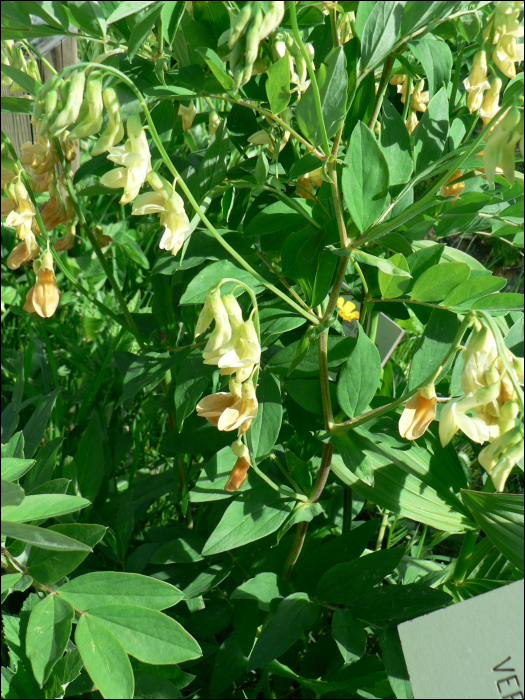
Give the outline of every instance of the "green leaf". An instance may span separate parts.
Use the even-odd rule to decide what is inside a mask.
[[[294,593],[280,602],[273,617],[269,621],[259,637],[250,657],[249,665],[250,669],[256,669],[276,659],[289,649],[302,635],[305,631],[312,628],[318,619],[319,607],[311,601],[306,593]]]
[[[461,3],[451,2],[448,0],[432,1],[410,0],[405,5],[403,11],[401,29],[402,36],[405,36],[431,23],[433,20],[444,17],[451,13],[456,11]]]
[[[396,568],[405,552],[403,547],[381,550],[361,557],[352,561],[336,565],[324,573],[317,587],[316,596],[335,604],[348,604],[374,586],[379,583]]]
[[[24,459],[9,457],[2,457],[1,462],[1,472],[2,480],[8,481],[10,482],[18,479],[31,469],[35,462],[35,460],[29,459]]]
[[[37,95],[42,85],[29,75],[11,66],[1,63],[1,72],[11,79],[25,91],[34,97]],[[25,101],[32,105],[31,100],[23,100]],[[2,111],[4,111],[3,106],[2,107]]]
[[[135,691],[134,698],[139,698],[143,700],[157,700],[161,698],[171,699],[176,698],[183,698],[182,694],[175,684],[166,678],[156,674],[143,671],[134,670],[135,682]]]
[[[415,130],[414,158],[416,165],[416,173],[420,173],[438,160],[442,154],[447,140],[449,128],[449,109],[447,91],[442,87],[430,101],[424,114]]]
[[[221,645],[215,658],[210,685],[210,692],[214,697],[218,697],[222,693],[243,674],[247,672],[248,668],[248,656],[245,656],[240,647],[237,638],[235,634],[231,634]]]
[[[228,75],[226,67],[222,60],[219,57],[211,48],[204,47],[196,49],[197,53],[202,56],[204,60],[218,81],[225,91],[230,91],[233,86],[233,78]]]
[[[463,282],[448,293],[443,302],[443,306],[448,308],[466,304],[487,296],[500,290],[506,286],[507,282],[505,279],[497,277],[478,277]]]
[[[413,162],[411,152],[410,137],[401,115],[393,105],[385,98],[383,102],[382,123],[382,127],[380,135],[380,144],[388,165],[390,176],[390,185],[404,184],[408,182],[413,170]]]
[[[396,463],[374,469],[374,486],[372,487],[359,479],[343,461],[339,455],[334,455],[332,463],[332,471],[346,485],[350,486],[362,497],[397,514],[446,532],[463,532],[473,528],[475,523],[464,514],[458,499],[452,499],[446,480],[442,485],[428,485],[430,473],[419,475],[409,469],[411,465],[408,461],[410,456],[396,450],[397,454]],[[386,459],[391,454],[385,454]]]
[[[264,371],[259,374],[259,381],[257,389],[258,411],[257,415],[248,434],[248,438],[251,442],[251,452],[257,461],[268,454],[273,448],[277,440],[281,426],[283,412],[281,400],[280,384],[276,376],[268,371]]]
[[[450,81],[453,60],[451,51],[449,47],[445,42],[438,39],[432,34],[428,33],[423,38],[413,42],[409,42],[408,46],[417,60],[421,63],[425,71],[428,82],[428,87],[431,100],[443,84],[446,89]]]
[[[155,0],[149,0],[136,2],[136,1],[125,0],[117,3],[118,5],[114,11],[109,16],[106,21],[108,26],[122,19],[136,14],[151,5],[154,4]]]
[[[60,595],[74,606],[85,611],[98,607],[113,605],[135,605],[155,610],[161,610],[176,605],[183,597],[183,593],[177,588],[166,582],[138,574],[106,571],[101,571],[82,575],[70,581],[60,588]]]
[[[193,6],[193,15],[195,20],[203,26],[212,39],[214,43],[218,42],[220,37],[229,27],[229,12],[223,4],[211,1],[205,1],[197,0]]]
[[[433,375],[441,365],[452,345],[459,327],[459,323],[456,316],[441,309],[434,309],[416,348],[410,367],[409,378],[409,390],[416,388],[429,377]]]
[[[149,269],[150,265],[148,260],[140,246],[130,233],[128,230],[120,230],[113,233],[111,233],[112,241],[123,248],[129,258],[145,269]],[[108,235],[110,235],[110,231],[106,230]]]
[[[47,396],[42,397],[41,401],[24,428],[23,433],[25,441],[24,454],[25,458],[31,458],[40,444],[57,398],[61,390],[60,386]]]
[[[361,624],[350,611],[342,608],[337,608],[334,612],[332,620],[332,635],[342,655],[345,664],[350,664],[362,657],[365,651],[367,640],[367,635]]]
[[[406,585],[390,585],[372,589],[354,601],[349,607],[357,618],[371,624],[384,625],[386,621],[395,621],[396,623],[422,615],[446,606],[452,602],[452,597],[443,591],[427,588],[417,583]]]
[[[461,490],[463,500],[468,507],[476,521],[497,549],[522,572],[524,571],[524,498],[523,494],[486,493]]]
[[[266,72],[268,79],[266,82],[265,87],[272,112],[277,115],[285,109],[288,105],[291,97],[290,86],[290,69],[288,56],[286,55],[270,66]]]
[[[410,700],[414,697],[406,664],[397,629],[395,626],[388,626],[379,632],[378,640],[382,653],[382,657],[389,679],[390,684],[395,695],[398,700]]]
[[[2,534],[32,545],[39,548],[47,550],[64,551],[82,551],[91,552],[91,547],[52,530],[21,523],[2,521]]]
[[[229,576],[231,568],[219,564],[215,564],[201,572],[195,580],[184,589],[184,596],[185,600],[190,600],[198,597],[208,592],[219,585],[223,580]]]
[[[272,572],[263,572],[258,574],[253,578],[249,579],[235,589],[231,595],[231,600],[246,600],[257,601],[259,609],[266,612],[270,612],[272,601],[277,599],[281,600],[284,596],[283,591],[283,585],[278,576]]]
[[[34,103],[31,101],[26,99],[7,96],[2,96],[0,111],[3,113],[26,114],[32,114]]]
[[[88,34],[95,37],[104,39],[106,34],[106,21],[100,5],[98,1],[73,0],[67,4],[75,24],[84,34]]]
[[[271,345],[280,336],[284,333],[295,329],[303,325],[306,321],[303,317],[295,313],[287,307],[286,309],[279,306],[266,306],[259,309],[259,319],[261,330],[262,344]]]
[[[208,266],[196,275],[188,285],[180,300],[180,304],[200,304],[204,303],[207,292],[219,282],[222,278],[231,278],[244,283],[248,285],[256,294],[263,290],[264,286],[249,273],[227,260],[221,260]],[[221,286],[221,291],[223,295],[232,291],[236,283],[227,283]],[[245,291],[241,288],[239,288],[233,293],[237,296]]]
[[[26,653],[31,662],[33,673],[37,682],[41,685],[46,682],[55,664],[62,656],[68,644],[72,627],[72,623],[75,613],[71,605],[56,595],[49,595],[32,610],[29,620],[26,635]]]
[[[8,506],[15,507],[19,505],[23,500],[25,496],[25,493],[22,487],[9,481],[2,480],[1,481],[1,507],[3,508]]]
[[[229,505],[217,526],[208,539],[202,551],[203,556],[207,556],[230,550],[260,539],[274,532],[280,527],[291,511],[293,503],[283,499],[282,495],[261,482],[255,487],[235,500]]]
[[[28,495],[19,506],[9,506],[3,509],[2,516],[5,521],[14,522],[18,523],[61,516],[70,513],[75,512],[92,504],[88,500],[80,497],[61,494]]]
[[[175,563],[184,564],[201,561],[203,559],[200,554],[204,540],[200,535],[189,531],[184,537],[180,537],[163,543],[153,554],[150,561],[153,564],[162,564],[166,565]]]
[[[387,162],[374,136],[365,124],[359,122],[353,131],[345,158],[346,167],[343,171],[342,178],[342,186],[344,199],[354,223],[361,233],[367,230],[377,219],[386,207],[388,201],[389,171]]]
[[[39,447],[36,453],[36,462],[34,467],[24,479],[24,487],[27,491],[31,491],[36,488],[48,482],[51,478],[55,468],[57,453],[63,442],[64,437],[59,437],[47,442],[43,445]]]
[[[375,267],[384,272],[385,274],[390,275],[404,277],[411,277],[410,273],[404,269],[396,266],[391,261],[381,258],[375,256],[360,250],[355,250],[349,251],[342,249],[334,249],[330,251],[341,257],[350,257],[357,262]]]
[[[323,407],[321,390],[320,385],[318,380],[310,379],[295,379],[291,380],[286,380],[284,384],[284,389],[289,395],[300,407],[309,412],[319,415],[323,415]]]
[[[89,609],[89,616],[92,616],[119,640],[127,653],[145,663],[162,665],[167,664],[176,664],[198,658],[203,655],[199,646],[193,638],[180,624],[170,617],[158,611],[133,605],[117,604]]]
[[[217,452],[206,464],[189,495],[191,503],[220,500],[231,498],[232,494],[224,491],[224,487],[237,460],[230,447],[226,446]],[[241,488],[241,490],[245,490],[250,487],[250,473],[248,478]]]
[[[197,403],[210,383],[214,369],[214,367],[203,365],[202,354],[202,350],[200,349],[184,359],[177,373],[174,398],[177,423],[179,430],[181,430],[185,419],[194,411]]]
[[[58,551],[54,553],[45,550],[33,548],[30,553],[26,566],[29,572],[36,580],[45,585],[52,585],[76,569],[88,555],[90,548],[94,548],[103,538],[107,528],[101,525],[95,524],[71,523],[52,525],[47,531],[58,533],[71,538],[88,546],[88,551]]]
[[[230,156],[230,143],[228,138],[227,123],[226,118],[223,118],[219,127],[204,155],[199,167],[197,174],[201,198],[212,189],[222,183],[227,171],[227,166]]]
[[[320,96],[322,115],[328,139],[336,134],[345,115],[346,100],[347,76],[345,65],[345,55],[342,46],[333,50],[326,59],[326,63],[322,63],[316,74]],[[303,95],[296,112],[296,117],[300,128],[303,133],[315,146],[322,143],[321,129],[315,106],[313,87],[311,85]]]
[[[127,44],[128,44],[127,53],[130,62],[137,52],[144,44],[147,40],[150,33],[162,9],[162,3],[155,3],[155,5],[144,11],[139,20],[134,26]]]
[[[244,230],[244,236],[250,237],[275,233],[284,229],[292,228],[299,229],[306,225],[306,219],[302,214],[295,209],[282,202],[275,202],[266,207],[255,215],[248,223]],[[310,215],[305,200],[296,200],[294,202],[300,207],[305,210],[305,215]]]
[[[514,311],[523,311],[524,305],[524,297],[522,294],[510,293],[500,293],[490,295],[476,301],[472,306],[472,310],[485,310],[491,312],[500,312],[505,314]]]
[[[378,280],[382,298],[392,299],[403,295],[410,283],[410,278],[388,275],[380,270],[378,274]],[[387,260],[397,267],[403,269],[410,274],[410,269],[408,263],[405,258],[401,253],[398,253]]]
[[[357,342],[340,372],[337,385],[337,396],[340,406],[350,418],[360,415],[365,411],[376,392],[379,385],[381,373],[381,363],[379,352],[374,344],[368,337],[362,327],[360,327]]]
[[[6,593],[21,580],[24,575],[21,571],[20,573],[8,574],[2,574],[1,579],[1,594],[3,595]]]
[[[365,23],[361,38],[361,61],[360,66],[362,71],[369,66],[374,66],[381,62],[390,52],[395,43],[399,33],[403,8],[401,3],[389,0],[384,2],[376,2]]]
[[[170,0],[162,3],[161,18],[164,37],[169,46],[172,46],[185,11],[186,3],[182,0],[174,1]]]
[[[121,643],[107,628],[96,619],[89,615],[82,615],[77,624],[75,634],[75,642],[84,663],[87,672],[103,697],[129,699],[133,698],[134,692],[134,680],[132,668],[128,657]]]
[[[443,300],[454,288],[469,279],[471,272],[469,267],[464,263],[441,263],[428,269],[417,279],[412,290],[411,298],[416,301],[425,302],[434,302]]]

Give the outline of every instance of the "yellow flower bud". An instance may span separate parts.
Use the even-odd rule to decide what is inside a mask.
[[[407,120],[405,123],[405,125],[410,136],[413,133],[419,122],[417,118],[416,112],[410,109],[409,114]]]
[[[208,127],[210,138],[213,137],[220,125],[221,121],[216,111],[212,111],[209,115]]]
[[[224,488],[227,492],[235,492],[239,490],[246,480],[248,471],[251,465],[250,455],[247,447],[240,441],[233,443],[231,448],[237,458],[236,464],[233,468],[228,481]]]
[[[99,73],[92,73],[87,82],[85,99],[79,112],[77,124],[70,133],[70,138],[73,139],[85,138],[97,134],[100,130],[102,126],[103,111],[102,88],[102,75]]]
[[[189,106],[179,105],[178,115],[182,117],[182,121],[183,131],[188,131],[192,125],[197,112],[193,101],[190,102]]]
[[[74,75],[71,79],[69,92],[66,103],[49,128],[49,136],[53,137],[57,136],[77,120],[81,109],[85,83],[85,72],[81,71]]]
[[[480,115],[483,119],[483,123],[484,127],[488,125],[491,120],[496,116],[500,109],[499,102],[499,98],[502,86],[502,81],[495,76],[491,81],[489,90],[485,94],[483,102],[480,109]]]
[[[478,51],[475,55],[469,77],[464,80],[464,86],[468,93],[467,103],[470,113],[476,111],[481,107],[483,100],[483,94],[485,90],[489,89],[490,85],[487,79],[487,59],[485,51]]]
[[[109,87],[103,90],[103,102],[107,112],[108,118],[108,124],[105,130],[103,131],[93,149],[92,156],[100,155],[119,143],[124,137],[124,127],[122,121],[120,106],[116,92],[113,88]]]

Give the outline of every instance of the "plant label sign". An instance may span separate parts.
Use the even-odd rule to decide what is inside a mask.
[[[398,324],[381,312],[379,314],[375,344],[378,349],[380,355],[382,368],[384,366],[406,333]],[[343,321],[342,324],[345,336],[349,336],[356,337],[359,326],[356,322],[351,322]],[[356,310],[360,311],[361,303],[348,296],[343,296],[345,301],[350,301],[355,304]]]
[[[525,698],[524,653],[524,581],[520,580],[446,608],[400,624],[398,629],[415,699],[435,698],[504,699]]]

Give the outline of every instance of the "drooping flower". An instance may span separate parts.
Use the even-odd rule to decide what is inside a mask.
[[[7,267],[12,270],[18,269],[22,264],[30,261],[36,258],[40,252],[38,245],[36,242],[34,234],[31,231],[13,250],[7,258]]]
[[[488,445],[479,453],[478,460],[480,464],[489,475],[497,491],[501,493],[504,489],[506,481],[514,466],[522,460],[524,455],[524,441],[522,427],[518,426],[513,429],[503,434]]]
[[[445,447],[452,439],[459,429],[470,439],[477,443],[482,444],[488,440],[490,436],[489,430],[484,420],[477,416],[472,417],[467,415],[467,411],[476,409],[480,404],[478,398],[472,394],[470,394],[457,401],[449,401],[444,407],[440,416],[439,433],[441,444]]]
[[[240,438],[230,446],[237,459],[236,463],[233,468],[228,481],[224,488],[227,492],[235,492],[239,490],[246,480],[248,471],[251,465],[251,461],[248,448],[242,442]]]
[[[500,109],[499,98],[502,86],[502,80],[494,76],[491,80],[489,89],[486,93],[482,104],[480,108],[480,115],[482,118],[484,127],[488,125],[491,120],[496,116]]]
[[[55,312],[61,296],[58,287],[54,273],[53,264],[53,257],[49,250],[42,256],[42,262],[38,270],[36,283],[29,291],[26,297],[26,301],[23,308],[28,313],[36,313],[43,318],[50,318]]]
[[[415,440],[421,437],[425,433],[429,426],[436,416],[436,409],[437,399],[434,384],[432,383],[422,388],[412,397],[407,402],[399,421],[399,432],[402,437],[409,440]]]
[[[9,212],[6,219],[6,226],[10,226],[17,229],[17,235],[19,239],[23,240],[32,232],[37,236],[39,232],[35,219],[36,213],[32,202],[25,186],[19,177],[17,180],[10,183],[6,188],[8,196],[15,202],[16,207]]]
[[[416,112],[413,110],[409,110],[407,121],[406,120],[405,125],[410,136],[413,133],[419,122],[417,116]]]
[[[486,179],[492,186],[494,183],[494,178],[497,166],[500,166],[506,179],[512,184],[514,184],[514,170],[515,150],[516,144],[523,136],[523,118],[518,108],[511,108],[502,120],[497,123],[487,140],[484,152],[484,166]]]
[[[297,196],[309,200],[315,200],[315,191],[312,186],[319,188],[322,186],[323,182],[321,175],[321,166],[315,170],[298,177],[296,192]]]
[[[339,310],[339,315],[344,321],[350,322],[354,320],[358,320],[360,317],[360,312],[356,310],[356,306],[353,302],[349,301],[345,301],[344,297],[339,297],[337,301],[337,307]]]
[[[250,320],[243,322],[236,336],[236,341],[234,347],[222,355],[217,363],[222,375],[225,376],[236,373],[237,382],[245,382],[252,374],[256,365],[260,363],[261,350],[257,334],[253,322]]]
[[[149,192],[138,196],[133,205],[132,215],[143,215],[160,213],[160,224],[165,227],[159,246],[162,249],[171,251],[172,255],[176,255],[183,246],[186,235],[190,230],[190,223],[184,208],[183,200],[175,190],[175,185],[171,185],[163,178],[152,171],[148,174],[148,182],[153,188],[155,192]]]
[[[420,112],[425,112],[427,108],[426,105],[429,101],[429,91],[423,91],[424,84],[424,80],[420,80],[415,87],[412,96],[410,106],[413,110]]]
[[[116,145],[124,138],[124,127],[122,121],[121,110],[116,91],[113,88],[109,87],[104,89],[102,96],[104,105],[108,116],[108,124],[106,128],[100,136],[92,151],[92,156],[100,155]]]
[[[193,101],[190,101],[189,106],[187,107],[181,104],[179,106],[178,115],[182,117],[182,121],[183,131],[188,131],[192,125],[197,112]]]
[[[203,353],[204,364],[209,364],[216,365],[220,356],[220,352],[223,347],[232,338],[232,330],[227,311],[225,307],[220,292],[220,288],[209,291],[206,297],[206,302],[212,314],[215,325]]]
[[[136,198],[151,169],[151,157],[145,132],[141,124],[139,115],[135,114],[129,117],[127,121],[127,128],[128,138],[124,146],[110,146],[108,159],[121,166],[103,175],[100,180],[101,184],[110,188],[124,188],[124,194],[120,200],[120,204],[127,204]]]
[[[221,123],[221,121],[216,111],[212,111],[209,115],[208,127],[210,138],[214,136]]]
[[[487,59],[486,52],[481,50],[475,54],[470,74],[464,81],[464,86],[468,93],[467,104],[470,113],[477,111],[481,106],[483,102],[483,95],[485,91],[489,89],[490,85],[487,79]]]
[[[507,35],[500,37],[492,55],[494,62],[504,75],[511,79],[516,78],[516,63],[524,61],[524,44],[518,44],[515,36]]]

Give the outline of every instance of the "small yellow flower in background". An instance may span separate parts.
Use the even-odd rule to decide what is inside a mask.
[[[309,200],[315,200],[315,191],[312,186],[319,188],[322,186],[323,182],[321,175],[321,167],[315,170],[298,177],[297,181],[296,196]]]
[[[228,481],[224,488],[228,492],[235,492],[240,489],[246,480],[248,471],[251,465],[251,461],[248,448],[239,440],[232,444],[231,448],[237,459],[235,466],[233,468]]]
[[[120,200],[120,204],[128,204],[138,196],[140,189],[146,180],[148,174],[151,170],[151,157],[145,132],[141,124],[140,117],[136,114],[129,117],[127,121],[127,130],[128,138],[125,145],[110,147],[108,159],[123,167],[117,168],[104,174],[100,179],[101,184],[110,188],[124,188],[124,194]]]
[[[483,127],[487,126],[492,119],[500,111],[499,99],[502,86],[502,80],[496,77],[493,77],[490,82],[490,86],[484,97],[483,103],[480,108],[480,115],[483,120]]]
[[[354,320],[358,320],[360,317],[360,313],[356,309],[356,307],[354,303],[350,301],[345,301],[344,297],[339,297],[337,301],[337,307],[339,310],[339,316],[344,320],[350,322]]]
[[[399,432],[402,437],[409,440],[416,440],[422,436],[436,416],[436,409],[437,399],[434,384],[432,383],[422,388],[412,397],[407,402],[399,421]]]
[[[457,170],[449,179],[446,183],[442,188],[440,193],[442,197],[459,197],[460,193],[465,189],[465,184],[463,181],[459,182],[454,182],[462,176],[462,170]]]
[[[467,106],[471,114],[476,111],[482,106],[484,92],[490,88],[490,84],[487,79],[487,57],[485,51],[478,51],[474,57],[473,63],[470,74],[463,82],[465,88],[469,94],[467,100]]]
[[[256,132],[249,137],[248,138],[248,142],[254,145],[271,145],[272,141],[270,136],[268,132],[264,130],[261,130]]]
[[[12,270],[18,269],[21,265],[34,259],[39,255],[40,251],[34,235],[31,231],[13,250],[7,258],[7,267]]]
[[[58,287],[54,273],[53,264],[53,257],[49,250],[43,255],[41,264],[38,270],[36,284],[28,292],[23,309],[29,313],[36,313],[43,318],[50,318],[55,313],[61,296]]]
[[[407,76],[402,74],[398,74],[400,75],[393,75],[390,79],[389,83],[394,86],[401,85],[405,82]]]
[[[188,131],[192,125],[197,112],[193,101],[190,102],[189,106],[179,105],[178,115],[182,117],[182,121],[183,131]]]

